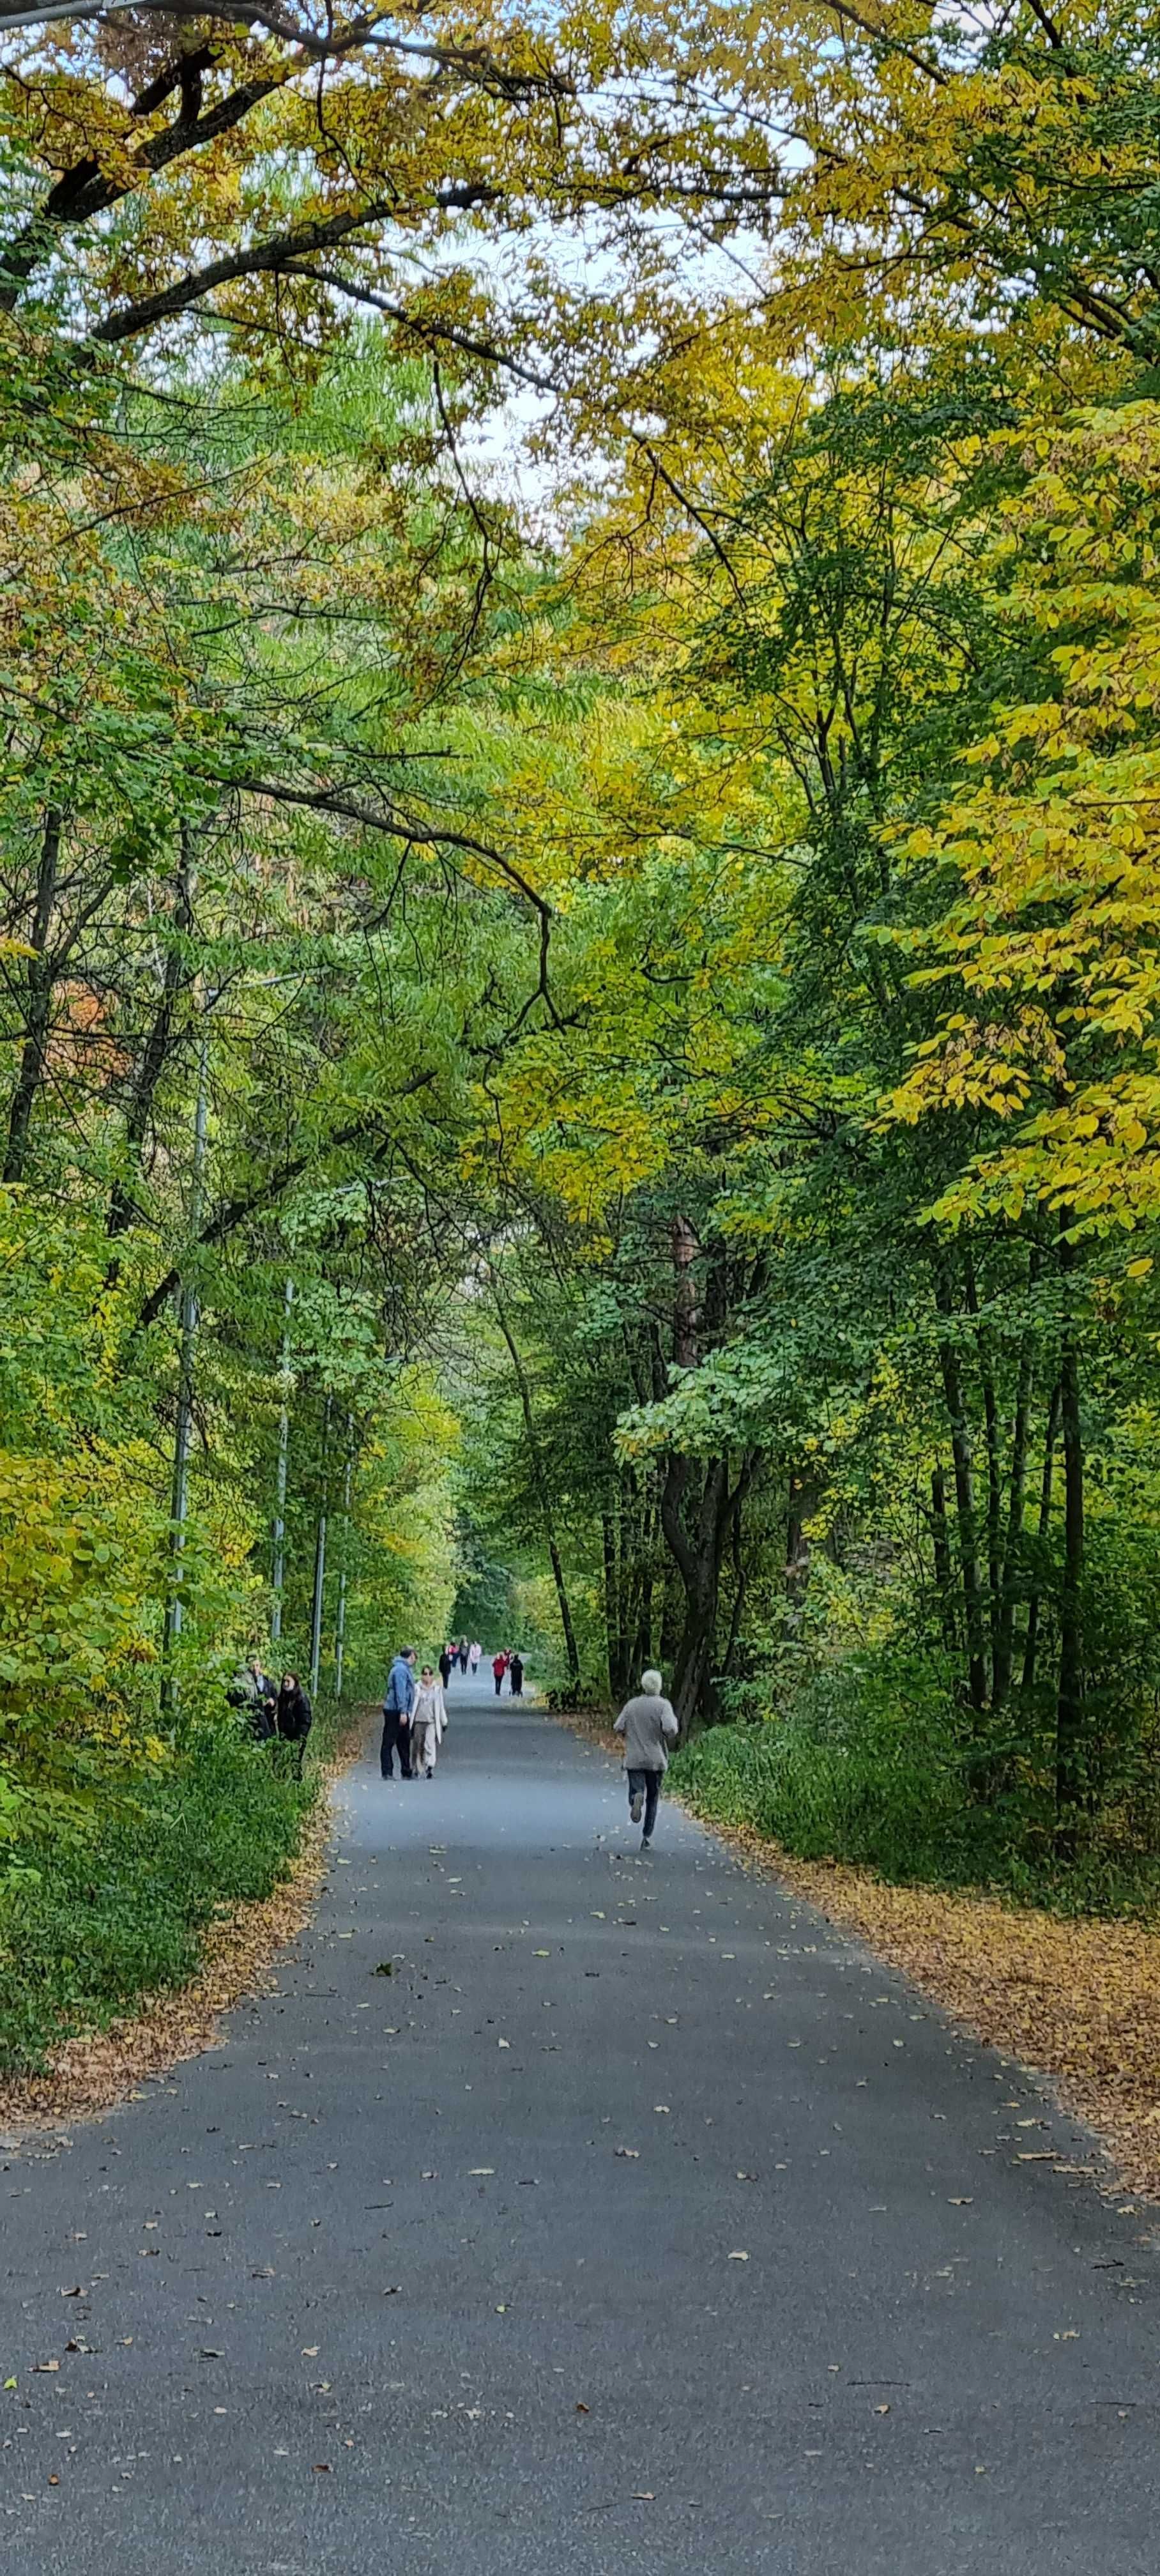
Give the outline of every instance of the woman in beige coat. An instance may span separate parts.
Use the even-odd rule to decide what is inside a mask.
[[[440,1743],[448,1723],[442,1682],[429,1664],[423,1668],[411,1715],[411,1754],[413,1775],[433,1776]]]

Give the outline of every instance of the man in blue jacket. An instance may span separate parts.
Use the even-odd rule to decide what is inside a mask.
[[[383,1704],[383,1727],[380,1758],[381,1775],[384,1779],[393,1777],[394,1753],[398,1749],[401,1778],[411,1779],[411,1714],[416,1692],[414,1673],[415,1649],[406,1647],[397,1654],[392,1665]]]

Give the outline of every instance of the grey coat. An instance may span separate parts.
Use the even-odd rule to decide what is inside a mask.
[[[627,1769],[665,1772],[668,1762],[666,1741],[675,1741],[678,1734],[678,1720],[669,1701],[659,1694],[638,1694],[627,1702],[615,1722],[615,1731],[623,1735],[625,1742],[625,1760]]]

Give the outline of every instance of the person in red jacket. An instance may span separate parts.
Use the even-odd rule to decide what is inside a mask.
[[[502,1650],[497,1652],[492,1661],[492,1669],[495,1682],[495,1691],[497,1698],[501,1696],[503,1680],[508,1668],[508,1654]]]

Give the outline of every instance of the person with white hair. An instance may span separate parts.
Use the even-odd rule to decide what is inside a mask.
[[[615,1722],[615,1731],[623,1736],[631,1820],[637,1824],[643,1818],[642,1852],[650,1850],[655,1824],[661,1781],[667,1766],[667,1744],[675,1740],[679,1732],[678,1719],[663,1691],[662,1675],[651,1668],[642,1673],[640,1691],[626,1702]]]

